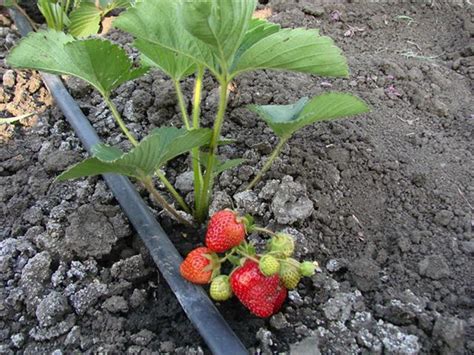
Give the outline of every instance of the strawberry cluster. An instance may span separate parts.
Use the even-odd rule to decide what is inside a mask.
[[[215,213],[211,218],[208,225],[205,241],[206,247],[199,247],[190,252],[180,266],[181,275],[189,281],[198,284],[210,284],[209,290],[211,298],[217,301],[224,301],[235,295],[245,307],[258,317],[266,318],[277,312],[285,301],[288,291],[296,288],[302,277],[313,275],[318,266],[316,262],[307,261],[300,263],[292,257],[295,247],[293,236],[283,233],[276,233],[254,225],[250,217],[240,217],[233,211],[227,209]],[[246,233],[261,232],[271,235],[264,252],[257,255],[255,248],[245,240]],[[233,264],[233,269],[229,275],[221,274],[221,265],[227,261]],[[220,257],[218,253],[226,253]]]

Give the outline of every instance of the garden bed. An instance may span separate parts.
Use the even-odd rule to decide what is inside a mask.
[[[255,319],[235,299],[218,306],[226,319],[249,349],[273,352],[319,347],[321,352],[355,353],[360,351],[396,353],[473,352],[473,275],[472,205],[474,200],[472,145],[474,119],[472,89],[474,71],[472,8],[452,4],[371,6],[353,4],[318,7],[307,1],[270,1],[273,15],[268,19],[285,27],[315,27],[333,38],[349,58],[350,79],[329,80],[301,74],[262,72],[242,75],[234,81],[223,136],[237,140],[236,145],[221,147],[220,154],[228,159],[244,156],[247,163],[219,176],[213,202],[214,209],[233,205],[243,212],[253,213],[260,225],[287,229],[298,238],[298,256],[320,261],[323,271],[293,290],[282,312],[267,320]],[[3,117],[36,110],[45,111],[14,128],[2,126],[1,169],[2,232],[0,236],[0,274],[5,286],[0,292],[0,339],[4,350],[33,353],[57,350],[132,352],[149,351],[196,353],[207,350],[164,281],[159,277],[145,247],[140,243],[101,178],[93,178],[65,183],[53,183],[53,177],[85,155],[79,142],[49,98],[36,73],[8,71],[2,67],[3,87],[0,98]],[[252,177],[275,143],[275,137],[255,115],[244,108],[244,104],[288,104],[303,95],[312,96],[327,90],[352,91],[372,106],[370,115],[308,127],[292,138],[275,165],[253,192],[239,192]],[[116,90],[114,100],[133,131],[143,136],[155,125],[181,125],[172,82],[155,71]],[[104,140],[113,145],[127,145],[98,94],[82,83],[68,79],[67,86]],[[183,256],[204,234],[181,228],[162,213],[155,213]],[[189,192],[189,162],[183,157],[169,165],[165,174],[184,192]],[[215,112],[219,92],[209,76],[205,81],[203,124],[208,125]],[[19,38],[3,18],[1,46],[9,49]],[[121,44],[130,43],[130,38],[114,30],[107,37]],[[192,80],[185,83],[185,95],[191,98]],[[258,243],[264,242],[260,236],[250,236]]]

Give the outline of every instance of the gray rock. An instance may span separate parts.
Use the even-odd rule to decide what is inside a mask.
[[[315,3],[311,0],[303,0],[300,4],[301,10],[306,14],[311,15],[316,17],[320,17],[324,15],[325,13],[324,7],[321,6]]]
[[[57,323],[66,313],[70,311],[70,308],[66,297],[60,293],[55,291],[53,291],[45,297],[39,304],[36,310],[36,317],[41,327],[47,327]]]
[[[271,205],[271,209],[278,223],[283,224],[293,224],[296,222],[302,221],[311,216],[314,210],[313,202],[307,197],[306,188],[302,185],[293,181],[292,176],[285,176],[282,181],[276,193],[273,198]]]
[[[273,354],[272,353],[271,346],[273,345],[272,334],[270,331],[264,328],[260,328],[257,332],[255,337],[259,340],[262,352],[262,354],[267,355]]]
[[[278,190],[280,183],[278,180],[269,180],[260,191],[258,196],[263,199],[266,200],[271,200],[275,194]]]
[[[24,334],[20,333],[19,333],[12,335],[10,338],[11,341],[13,346],[18,349],[22,348],[25,342],[25,338]],[[1,354],[1,350],[0,352]]]
[[[233,198],[235,202],[237,207],[243,214],[248,213],[254,215],[260,214],[261,204],[256,194],[252,191],[243,191],[234,195]]]
[[[421,347],[418,341],[418,337],[413,335],[409,335],[402,332],[399,327],[393,325],[389,323],[385,323],[381,320],[379,320],[375,329],[375,332],[383,344],[385,353],[389,354],[410,355],[414,355],[419,353]]]
[[[73,151],[65,150],[57,150],[48,154],[46,160],[43,165],[46,170],[51,173],[57,173],[63,171],[76,162],[78,156],[77,152]]]
[[[146,301],[146,291],[144,290],[134,289],[134,290],[131,296],[130,297],[130,306],[133,308],[137,308],[143,305]]]
[[[371,354],[381,354],[382,352],[382,344],[380,340],[375,336],[367,329],[361,329],[357,334],[356,338],[357,342],[360,346],[364,347],[370,350]]]
[[[278,330],[284,329],[290,326],[290,324],[283,313],[278,313],[274,315],[273,315],[270,320],[270,325],[274,328]]]
[[[81,336],[80,327],[78,326],[74,326],[69,332],[66,337],[64,341],[64,344],[67,346],[76,346],[80,344]]]
[[[98,271],[97,262],[92,259],[91,260],[87,260],[83,262],[75,260],[71,262],[70,268],[66,274],[69,279],[73,279],[74,278],[79,280],[83,279],[89,275],[93,275],[93,276],[97,275]]]
[[[152,270],[146,268],[143,259],[141,255],[135,255],[131,257],[117,262],[112,265],[111,272],[111,276],[116,279],[122,279],[130,281],[135,281],[145,277],[149,275]]]
[[[112,313],[117,313],[121,312],[124,313],[128,312],[129,309],[127,301],[121,296],[112,296],[105,301],[102,306],[103,308]]]
[[[90,307],[97,303],[98,299],[106,293],[107,287],[106,285],[98,282],[93,283],[89,284],[84,288],[73,294],[70,298],[71,303],[76,313],[80,315],[84,314]]]
[[[435,223],[436,223],[442,226],[447,226],[450,222],[451,220],[454,216],[453,212],[452,212],[448,210],[442,210],[437,213],[434,218]]]
[[[298,343],[290,345],[290,354],[293,355],[320,355],[321,353],[319,349],[319,340],[317,336],[312,336],[314,337],[308,337],[302,341]]]
[[[422,81],[424,77],[423,73],[419,68],[415,67],[413,67],[408,71],[408,75],[409,79],[413,81],[420,82]]]
[[[347,260],[343,259],[331,259],[327,262],[326,267],[326,269],[330,272],[332,273],[337,272],[342,269],[347,268]]]
[[[94,206],[90,205],[81,205],[79,209],[68,218],[70,225],[66,230],[65,238],[65,242],[68,248],[74,252],[80,257],[99,257],[110,253],[118,238],[113,226],[107,217],[102,213],[95,210]]]
[[[232,208],[232,200],[231,198],[227,193],[222,191],[217,191],[213,196],[212,201],[209,208],[209,215],[213,215],[216,212],[223,209],[228,208]]]
[[[421,261],[420,261],[418,265],[419,269],[419,274],[436,280],[441,279],[450,275],[450,270],[445,260],[442,256],[437,255],[433,255],[426,257]]]
[[[73,76],[68,76],[65,81],[68,88],[71,93],[74,97],[79,98],[84,96],[87,95],[92,88],[90,84],[81,79],[77,78]]]
[[[3,281],[10,279],[13,275],[12,264],[13,260],[11,256],[9,255],[0,255],[0,280]]]
[[[462,349],[464,347],[465,327],[465,322],[455,317],[450,317],[442,316],[437,319],[434,326],[433,331],[433,339],[442,339],[448,349],[444,349],[446,350],[451,349],[451,351]],[[449,350],[447,353],[451,353]]]
[[[145,347],[157,336],[152,332],[146,329],[144,329],[139,332],[138,333],[131,336],[131,339],[134,344]]]
[[[349,264],[349,269],[351,277],[354,282],[358,288],[362,291],[369,291],[373,290],[377,288],[379,284],[379,280],[380,268],[373,260],[365,258],[361,258],[356,260]]]
[[[49,279],[50,275],[51,255],[45,251],[35,255],[33,258],[31,258],[23,269],[19,283],[19,285],[26,297],[26,302],[29,313],[34,314],[36,307],[40,300],[39,296],[41,295],[44,289],[44,283]]]
[[[461,250],[465,252],[466,254],[470,255],[474,254],[474,240],[470,241],[464,241],[460,243],[460,246]]]
[[[184,193],[186,193],[190,192],[194,190],[194,176],[192,171],[187,171],[177,176],[175,184],[175,187],[180,191]]]
[[[39,341],[44,341],[59,337],[60,336],[67,333],[74,325],[76,321],[75,315],[69,314],[65,320],[51,327],[47,328],[35,327],[30,330],[29,334],[34,340]]]
[[[323,312],[327,319],[344,323],[350,318],[351,313],[353,305],[361,295],[359,291],[352,293],[337,293],[334,297],[329,299],[322,307]]]
[[[12,88],[14,87],[16,83],[16,79],[15,72],[12,70],[6,70],[4,74],[3,75],[3,86],[7,88]]]
[[[176,347],[175,346],[174,342],[170,341],[165,341],[160,343],[160,351],[166,353],[170,353],[174,351]]]

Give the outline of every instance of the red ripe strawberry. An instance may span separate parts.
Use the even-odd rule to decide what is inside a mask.
[[[218,256],[206,247],[198,247],[189,253],[185,259],[180,266],[180,272],[184,279],[196,284],[206,284],[210,282],[214,271],[218,265]]]
[[[244,265],[235,270],[232,274],[230,279],[233,292],[242,303],[254,314],[259,317],[264,318],[268,317],[275,313],[279,310],[287,296],[287,290],[281,284],[278,274],[268,277],[265,276],[260,272],[258,263],[251,260],[247,260]]]
[[[238,218],[237,213],[227,209],[225,210],[219,211],[214,214],[209,221],[205,241],[208,248],[215,252],[220,253],[224,252],[240,244],[245,239],[245,225],[242,219]]]

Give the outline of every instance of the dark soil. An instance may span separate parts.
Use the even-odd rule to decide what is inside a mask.
[[[298,258],[319,260],[323,271],[302,283],[290,296],[282,311],[268,320],[255,319],[235,300],[218,305],[224,316],[251,352],[308,354],[325,353],[415,354],[420,353],[466,354],[474,352],[473,206],[474,200],[472,141],[474,132],[474,23],[472,6],[461,2],[376,5],[344,4],[318,6],[309,0],[291,1],[273,0],[268,3],[274,14],[268,19],[285,27],[317,28],[334,39],[349,59],[351,78],[331,80],[301,74],[266,72],[247,74],[236,79],[223,134],[239,143],[221,148],[222,158],[246,157],[245,165],[222,174],[217,183],[213,209],[232,205],[255,216],[260,225],[289,231],[298,239]],[[0,117],[35,111],[39,115],[14,126],[2,126],[0,157],[1,210],[0,249],[0,353],[53,353],[88,352],[139,353],[162,352],[196,354],[208,351],[155,268],[153,263],[100,177],[64,183],[53,183],[54,176],[86,155],[81,145],[41,84],[37,73],[11,71],[2,65],[3,84],[0,88]],[[277,140],[257,117],[243,107],[248,104],[284,104],[328,90],[350,91],[366,100],[373,110],[369,115],[309,127],[294,136],[263,181],[250,193],[239,192],[257,171]],[[172,83],[163,75],[156,71],[119,88],[114,99],[135,134],[143,136],[156,125],[181,125]],[[68,87],[105,142],[126,146],[101,98],[85,84],[67,78]],[[183,255],[201,237],[195,234],[184,240],[179,228],[166,215],[156,213]],[[209,125],[215,111],[218,93],[211,77],[205,83],[203,122]],[[19,38],[6,17],[1,17],[1,60]],[[182,174],[189,170],[189,163],[183,156],[165,169],[171,181],[180,177],[182,191],[189,189]],[[107,36],[118,43],[130,43],[130,38],[116,31]],[[187,98],[191,97],[192,79],[185,82]],[[261,235],[250,236],[259,246],[264,240]]]

